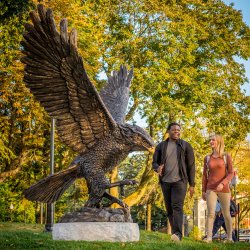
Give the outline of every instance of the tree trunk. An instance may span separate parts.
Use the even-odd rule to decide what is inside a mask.
[[[139,104],[138,98],[136,96],[134,99],[134,104],[133,105],[128,112],[125,119],[127,121],[131,119],[133,117],[136,110]]]
[[[137,190],[133,193],[124,199],[124,201],[127,205],[132,206],[139,203],[143,197],[144,197],[148,190],[148,189],[152,184],[153,178],[155,174],[153,170],[152,169],[152,154],[149,153],[148,158],[148,159],[141,181]]]
[[[27,152],[25,148],[22,148],[24,149],[20,152],[18,157],[11,162],[10,167],[11,170],[0,173],[0,183],[4,181],[7,177],[14,176],[20,172],[22,170],[21,165],[23,165],[28,159],[27,154],[28,156],[28,150]]]
[[[118,168],[117,166],[111,171],[110,176],[110,183],[112,183],[118,181]],[[119,198],[119,194],[118,187],[112,187],[114,188],[110,188],[110,195],[114,196],[115,197]],[[114,208],[121,207],[117,204],[115,203],[110,207]]]
[[[21,171],[21,167],[17,167],[16,169],[1,173],[0,176],[0,183],[4,181],[7,177],[13,176],[20,172]]]
[[[151,223],[151,218],[152,208],[152,204],[147,204],[147,231],[151,231],[152,226]]]
[[[152,161],[153,153],[148,153],[148,156],[146,166],[144,172],[142,176],[141,181],[137,190],[133,193],[124,199],[124,201],[128,206],[132,206],[139,203],[143,197],[144,197],[148,190],[148,187],[152,186],[153,179],[155,175],[154,171],[152,168]],[[150,125],[150,134],[152,138],[153,132],[153,125]]]

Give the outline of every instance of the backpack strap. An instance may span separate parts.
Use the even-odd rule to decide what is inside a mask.
[[[226,177],[228,174],[228,155],[226,152],[223,156],[223,159],[225,163],[226,169]],[[231,180],[227,183],[229,184],[229,188],[233,187],[232,186],[232,180]]]
[[[226,152],[223,156],[224,161],[227,168],[227,156]]]
[[[208,164],[210,159],[210,155],[207,155],[206,158],[206,165],[208,168]]]
[[[206,166],[207,178],[209,174],[209,169],[208,164],[211,156],[209,155],[207,155],[206,158]]]
[[[226,172],[228,175],[228,170],[227,157],[228,156],[226,152],[223,156],[223,158],[226,168]]]

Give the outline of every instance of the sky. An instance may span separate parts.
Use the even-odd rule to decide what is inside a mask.
[[[223,0],[225,4],[229,5],[230,3],[234,3],[234,8],[240,10],[242,13],[244,22],[249,26],[250,26],[250,0]],[[238,60],[245,65],[246,75],[250,82],[250,60],[245,61],[243,60]],[[246,91],[246,93],[249,97],[250,95],[250,83],[246,83],[243,87]]]

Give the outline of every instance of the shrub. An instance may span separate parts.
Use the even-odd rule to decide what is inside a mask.
[[[195,240],[201,240],[202,237],[202,233],[200,229],[196,226],[195,225],[189,235],[189,237]]]

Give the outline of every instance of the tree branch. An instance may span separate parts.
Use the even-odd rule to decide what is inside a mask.
[[[135,97],[134,102],[132,106],[128,112],[125,118],[126,121],[131,120],[139,104],[139,101],[137,97],[136,99]]]

